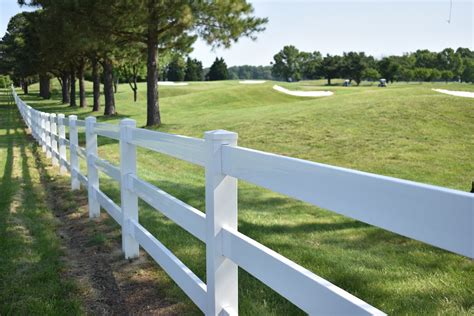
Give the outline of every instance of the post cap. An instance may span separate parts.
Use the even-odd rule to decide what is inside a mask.
[[[135,127],[136,125],[136,121],[132,119],[126,118],[127,119],[122,119],[119,124],[121,126],[130,126]]]
[[[77,115],[69,115],[68,117],[70,118],[68,119],[77,120]]]
[[[87,122],[96,122],[96,117],[92,116],[88,116],[85,120]]]
[[[237,133],[224,130],[214,130],[212,131],[207,131],[204,133],[204,137],[206,140],[219,141],[234,141],[238,139],[238,135]]]

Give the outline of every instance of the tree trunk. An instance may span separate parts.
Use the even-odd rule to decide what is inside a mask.
[[[48,75],[46,74],[41,74],[39,83],[40,85],[40,96],[45,99],[49,99],[51,97],[50,88],[50,79]]]
[[[329,77],[327,77],[328,84],[330,87],[331,83],[331,78]]]
[[[70,103],[69,101],[70,107],[74,107],[77,106],[76,101],[76,75],[74,70],[72,67],[70,74]]]
[[[112,62],[107,58],[105,58],[104,61],[103,65],[104,75],[104,90],[105,104],[104,115],[114,115],[115,113],[115,105],[113,85],[113,71]]]
[[[85,63],[84,60],[82,60],[78,68],[79,88],[80,107],[82,108],[86,108],[87,106],[87,102],[85,89],[84,72]]]
[[[148,30],[147,55],[147,121],[146,126],[153,126],[160,125],[161,121],[159,108],[158,81],[157,53],[157,33],[150,24]]]
[[[70,102],[69,85],[69,76],[67,73],[63,73],[61,76],[62,88],[62,102],[63,104],[67,104]]]
[[[27,95],[29,93],[28,88],[28,84],[27,80],[23,80],[22,82],[22,86],[24,94]]]
[[[99,111],[100,107],[100,78],[97,59],[93,59],[92,62],[92,70],[93,90],[93,111]]]

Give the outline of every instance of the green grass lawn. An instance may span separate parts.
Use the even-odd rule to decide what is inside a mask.
[[[20,116],[15,106],[9,102],[9,96],[0,90],[0,277],[0,315],[72,315],[81,313],[80,305],[75,297],[76,289],[74,285],[63,278],[62,273],[64,268],[61,258],[60,238],[56,235],[57,221],[46,203],[46,193],[40,179],[38,171],[37,149],[27,136]]]
[[[277,83],[287,88],[297,90],[330,90],[335,92],[334,96],[322,98],[306,98],[289,96],[272,90],[273,82],[255,85],[241,85],[236,81],[192,83],[188,86],[160,87],[161,108],[163,121],[160,131],[200,137],[208,130],[225,129],[239,133],[239,145],[314,161],[468,191],[474,178],[474,100],[437,93],[432,88],[474,91],[474,85],[402,83],[379,89],[375,84],[365,83],[358,87],[324,86],[324,81],[305,81],[297,83]],[[458,315],[474,313],[474,265],[471,260],[288,198],[240,181],[239,186],[239,230],[376,307],[390,314],[449,314]],[[200,210],[204,210],[204,174],[202,168],[140,148],[138,156],[139,175],[143,178]],[[140,210],[140,222],[148,229],[200,277],[205,281],[205,260],[204,245],[142,202]],[[146,94],[144,83],[139,85],[139,99],[136,104],[127,85],[120,85],[116,97],[118,116],[103,118],[102,113],[92,113],[90,109],[70,108],[60,104],[59,88],[56,84],[52,100],[40,100],[36,95],[37,87],[33,86],[31,95],[21,97],[31,105],[44,111],[77,114],[82,118],[96,114],[99,120],[114,123],[125,117],[136,119],[138,126],[144,126]],[[245,315],[301,314],[294,306],[241,270],[239,274],[240,314]],[[199,312],[164,272],[156,268],[156,284],[169,298],[188,301],[190,314]],[[116,142],[100,138],[100,156],[118,164],[118,147]],[[101,188],[119,202],[118,185],[101,175]]]

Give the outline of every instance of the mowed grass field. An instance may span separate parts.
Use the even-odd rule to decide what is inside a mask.
[[[208,130],[225,129],[239,133],[239,145],[256,149],[329,164],[468,191],[474,178],[474,99],[449,96],[430,90],[434,88],[474,91],[474,84],[435,84],[401,83],[382,88],[366,83],[358,87],[324,86],[324,81],[311,81],[280,85],[292,90],[331,90],[336,94],[323,98],[306,98],[289,96],[272,90],[273,82],[255,85],[243,85],[235,81],[191,83],[187,86],[160,86],[160,95],[163,124],[160,131],[198,137]],[[467,315],[474,313],[474,263],[468,259],[294,200],[241,181],[239,185],[239,230],[374,306],[390,314],[438,314]],[[204,173],[202,168],[140,148],[138,158],[139,176],[204,212]],[[205,249],[202,243],[145,204],[140,204],[140,222],[168,247],[205,282]],[[37,86],[32,86],[30,95],[21,97],[31,105],[43,111],[78,115],[82,118],[92,115],[98,116],[98,121],[117,124],[123,118],[137,119],[137,126],[144,126],[146,117],[146,93],[144,84],[139,84],[139,100],[135,104],[129,86],[121,83],[115,96],[118,115],[114,117],[103,117],[101,112],[92,114],[91,109],[72,108],[60,104],[59,87],[55,82],[53,100],[40,100],[37,96]],[[239,275],[239,312],[243,315],[294,315],[302,312],[241,269]],[[187,300],[190,314],[199,314],[198,310],[157,265],[154,282],[163,294],[174,300]],[[118,164],[118,146],[116,142],[99,137],[101,157]],[[119,203],[119,186],[101,174],[101,188]]]

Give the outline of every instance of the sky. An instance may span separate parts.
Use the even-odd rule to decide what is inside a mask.
[[[422,0],[416,1],[400,0],[396,1],[382,0],[267,0],[251,0],[257,16],[270,18],[265,31],[259,34],[257,40],[241,39],[229,49],[213,49],[201,41],[196,42],[191,56],[202,61],[205,67],[210,66],[216,57],[223,57],[228,66],[249,64],[250,65],[269,65],[274,55],[285,45],[293,45],[304,51],[319,51],[324,54],[341,54],[348,51],[363,51],[378,58],[393,54],[400,54],[421,49],[439,51],[447,47],[456,48],[461,46],[473,49],[474,35],[474,0],[452,0],[451,22],[447,23],[450,13],[450,0]],[[4,34],[10,17],[24,9],[19,7],[15,0],[0,0],[0,37]]]

